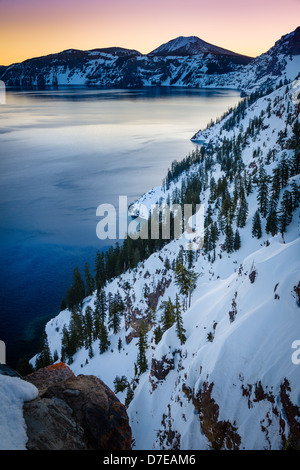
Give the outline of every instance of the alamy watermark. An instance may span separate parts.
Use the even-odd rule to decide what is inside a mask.
[[[204,204],[196,204],[194,215],[192,204],[173,204],[170,208],[168,204],[152,204],[150,210],[143,204],[138,204],[138,210],[134,213],[128,213],[128,205],[127,196],[119,196],[119,206],[118,210],[111,204],[103,204],[99,205],[96,211],[96,215],[102,219],[97,223],[96,231],[97,237],[102,240],[109,239],[118,239],[123,240],[128,237],[134,240],[139,238],[155,240],[161,238],[165,240],[178,239],[183,239],[185,243],[185,250],[197,250],[203,247],[204,239]],[[129,222],[129,215],[132,218]]]
[[[0,340],[0,364],[6,364],[6,346],[4,342],[5,341]]]
[[[5,84],[1,79],[0,81],[0,105],[6,104],[6,88]]]
[[[294,351],[291,358],[292,359],[292,363],[295,365],[299,365],[300,363],[300,340],[296,340],[294,341],[293,342],[291,346],[293,350],[294,349],[295,349],[295,353]]]

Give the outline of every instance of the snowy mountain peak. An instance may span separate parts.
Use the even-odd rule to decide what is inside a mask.
[[[208,53],[215,55],[229,55],[238,56],[238,54],[228,50],[219,47],[206,42],[196,36],[190,36],[186,37],[180,36],[176,38],[167,42],[151,52],[149,55],[163,56],[174,55],[178,56],[195,55],[207,54]]]

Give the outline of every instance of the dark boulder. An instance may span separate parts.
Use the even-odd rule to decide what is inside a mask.
[[[120,402],[114,394],[101,380],[94,376],[83,375],[75,376],[66,364],[60,363],[39,370],[23,378],[33,384],[39,389],[39,396],[34,400],[24,405],[24,418],[26,423],[28,439],[27,448],[33,450],[81,450],[85,449],[106,450],[131,450],[132,442],[132,436],[126,409]]]

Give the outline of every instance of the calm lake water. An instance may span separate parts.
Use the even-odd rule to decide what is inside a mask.
[[[129,204],[154,186],[160,185],[172,161],[182,159],[196,147],[190,140],[194,133],[240,100],[239,93],[233,90],[189,90],[169,88],[148,88],[136,90],[63,89],[52,91],[7,91],[6,105],[0,106],[0,211],[1,215],[0,248],[0,338],[7,344],[7,363],[15,367],[18,357],[26,353],[34,354],[39,346],[40,336],[46,321],[58,313],[61,301],[72,280],[72,272],[75,265],[81,269],[87,260],[92,268],[96,251],[104,248],[107,243],[96,238],[96,209],[99,204],[108,203],[118,206],[118,195],[127,196]]]

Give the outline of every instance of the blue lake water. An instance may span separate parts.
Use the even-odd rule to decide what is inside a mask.
[[[127,196],[129,204],[154,186],[160,185],[172,161],[182,159],[196,147],[190,140],[195,132],[241,100],[236,90],[198,90],[171,88],[166,87],[131,90],[65,89],[42,91],[7,91],[6,104],[0,106],[0,286],[0,338],[7,344],[7,363],[14,366],[21,355],[35,352],[46,320],[58,313],[61,301],[72,280],[72,274],[75,264],[81,269],[87,260],[93,270],[96,251],[107,247],[107,241],[100,241],[96,235],[96,208],[103,203],[113,204],[117,209],[119,195]]]

